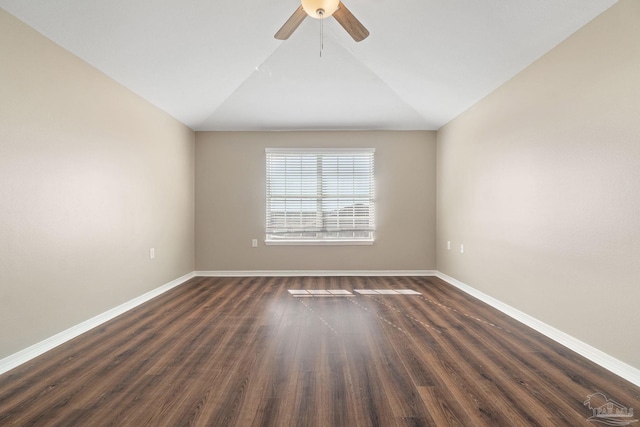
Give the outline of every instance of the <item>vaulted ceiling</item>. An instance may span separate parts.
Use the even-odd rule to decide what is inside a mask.
[[[415,129],[437,130],[618,1],[615,0],[344,0],[345,4],[370,32],[370,37],[357,44],[332,17],[324,20],[324,46],[320,57],[320,21],[308,17],[286,42],[272,37],[300,4],[298,0],[28,0],[0,0],[0,6],[61,46],[195,130]]]

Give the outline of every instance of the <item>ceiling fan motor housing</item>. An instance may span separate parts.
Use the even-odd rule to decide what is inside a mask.
[[[337,10],[339,6],[340,0],[302,0],[302,6],[305,12],[310,16],[317,19],[325,18],[329,17]]]

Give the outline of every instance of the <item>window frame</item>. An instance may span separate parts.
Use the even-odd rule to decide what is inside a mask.
[[[265,148],[265,237],[264,241],[265,245],[374,245],[375,238],[375,148]],[[272,230],[269,223],[273,215],[273,201],[275,197],[270,187],[274,177],[274,171],[270,169],[271,155],[289,156],[293,157],[314,156],[318,166],[315,171],[316,185],[315,195],[307,197],[317,205],[314,216],[316,223],[323,223],[318,230],[304,230],[302,225],[299,234],[309,234],[316,233],[316,237],[294,238],[272,238],[277,233]],[[366,197],[353,188],[351,193],[339,196],[328,196],[323,193],[328,184],[330,174],[323,174],[322,157],[354,157],[361,157],[367,161],[366,174],[368,178],[364,184],[367,188]],[[349,208],[353,209],[351,215],[345,215],[344,218],[351,218],[354,225],[357,217],[356,211],[358,204],[337,208],[340,197],[352,201],[366,199],[364,206],[367,214],[362,216],[368,225],[356,229],[348,230],[339,227],[330,230],[326,227],[328,210],[320,206],[327,201],[335,198],[336,210]],[[326,233],[368,233],[368,237],[328,237]],[[353,181],[357,178],[361,179],[365,175],[351,173],[348,177]],[[337,214],[335,220],[336,227],[340,222],[341,214]],[[299,214],[301,219],[304,211],[300,209]],[[294,194],[290,198],[297,199]],[[335,187],[342,187],[336,183]],[[281,195],[280,198],[288,198]]]

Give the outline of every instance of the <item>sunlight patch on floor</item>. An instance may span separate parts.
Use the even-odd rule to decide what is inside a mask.
[[[420,295],[422,293],[408,289],[400,289],[396,290],[388,289],[357,289],[353,291],[361,295]]]
[[[343,289],[319,290],[299,290],[291,289],[287,291],[294,297],[351,297],[356,296],[351,292]],[[422,293],[408,289],[400,289],[396,290],[388,289],[357,289],[353,291],[361,295],[420,295]]]
[[[351,297],[356,296],[349,291],[340,289],[338,290],[287,290],[293,297]]]

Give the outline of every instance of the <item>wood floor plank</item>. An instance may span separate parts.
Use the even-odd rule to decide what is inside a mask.
[[[0,377],[0,425],[41,426],[57,425],[74,426],[294,426],[570,426],[593,425],[586,419],[593,414],[582,404],[588,394],[599,392],[629,408],[640,409],[640,389],[435,277],[247,277],[243,278],[196,278],[70,341]],[[287,289],[413,289],[421,295],[390,295],[294,298]]]
[[[479,341],[473,327],[478,324],[475,320],[468,321],[466,325],[461,324],[453,317],[446,321],[450,324],[449,329],[460,331],[456,334],[450,334],[452,339],[456,341],[456,346],[469,362],[474,364],[473,371],[480,373],[482,377],[479,383],[486,394],[497,397],[494,402],[499,405],[500,411],[506,414],[511,414],[514,425],[538,425],[535,419],[537,415],[526,409],[532,407],[532,396],[528,393],[524,392],[520,382],[516,382],[506,376],[502,372],[520,372],[522,368],[527,369],[524,365],[517,366],[521,358],[518,354],[511,352],[507,353],[503,352],[504,348],[491,347],[492,336],[488,335]],[[555,397],[551,397],[542,402],[549,410],[559,410]],[[452,314],[445,310],[439,314],[445,317]],[[505,364],[511,364],[510,368],[506,368]]]
[[[565,364],[560,370],[552,363],[543,361],[539,354],[533,355],[529,353],[543,351],[550,351],[562,347],[548,339],[539,335],[532,336],[530,330],[519,331],[525,326],[521,325],[514,325],[509,333],[503,335],[498,339],[484,332],[485,327],[474,321],[468,321],[465,330],[469,333],[464,338],[464,342],[479,342],[480,339],[487,350],[485,354],[502,356],[487,358],[492,364],[496,361],[513,365],[508,368],[502,367],[503,372],[517,372],[534,374],[526,376],[528,384],[540,377],[554,378],[553,382],[559,382],[564,386],[556,390],[548,388],[544,394],[538,394],[538,398],[545,396],[545,402],[546,406],[562,413],[562,402],[571,398],[567,393],[573,393],[574,404],[571,408],[582,409],[576,404],[582,398],[591,393],[588,387],[580,387],[579,382],[570,377],[576,374],[572,371],[577,369],[589,377],[589,372],[585,372],[580,363],[571,363],[571,367]],[[561,363],[569,357],[572,352],[563,348],[564,357],[556,359],[556,363]],[[592,364],[589,369],[599,369]],[[600,387],[591,388],[601,390],[607,389]],[[585,359],[578,357],[576,361]],[[560,390],[564,395],[558,395]],[[568,410],[566,405],[563,410]],[[505,395],[512,395],[510,392]],[[518,381],[523,384],[522,380]]]

